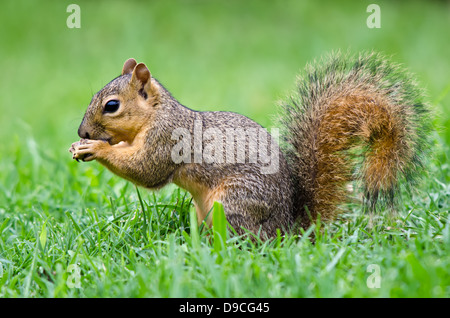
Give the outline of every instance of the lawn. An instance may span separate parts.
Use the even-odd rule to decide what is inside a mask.
[[[81,10],[81,28],[69,28],[66,22],[71,13],[66,10],[71,1],[7,1],[0,4],[0,66],[3,72],[0,83],[0,297],[450,297],[450,80],[449,3],[442,1],[377,2],[381,9],[381,28],[367,28],[369,1],[236,1],[76,1]],[[218,245],[211,230],[200,229],[194,221],[190,194],[172,185],[157,192],[149,192],[115,176],[97,163],[79,163],[71,159],[68,149],[78,138],[77,129],[93,94],[120,73],[124,61],[131,56],[146,64],[154,75],[182,104],[197,110],[227,110],[242,113],[269,128],[274,122],[278,103],[295,88],[295,77],[307,63],[333,50],[351,51],[374,50],[383,52],[409,69],[426,90],[433,113],[432,152],[419,185],[410,193],[403,191],[395,216],[391,217],[382,211],[376,215],[365,215],[359,205],[350,204],[347,212],[331,223],[318,222],[299,236],[280,237],[266,242],[229,234],[226,243]]]

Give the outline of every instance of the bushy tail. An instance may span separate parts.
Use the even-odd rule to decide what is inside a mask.
[[[373,209],[378,201],[393,205],[402,179],[410,184],[423,164],[423,159],[427,143],[427,133],[429,126],[427,106],[423,100],[423,94],[411,76],[381,55],[374,53],[366,53],[355,56],[349,56],[337,53],[307,67],[305,73],[298,78],[298,91],[283,108],[283,114],[280,119],[285,131],[283,136],[286,142],[285,150],[298,185],[297,202],[297,213],[303,226],[308,224],[311,216],[313,221],[319,213],[324,221],[331,219],[340,211],[340,205],[348,200],[348,184],[353,181],[358,181],[363,188],[366,206]]]

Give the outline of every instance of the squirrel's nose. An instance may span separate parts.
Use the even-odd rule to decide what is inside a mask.
[[[78,134],[80,138],[86,139],[90,139],[90,136],[88,132],[80,126],[78,130]]]

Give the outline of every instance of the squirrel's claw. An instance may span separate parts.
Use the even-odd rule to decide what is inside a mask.
[[[99,153],[104,147],[110,145],[106,141],[100,140],[93,140],[81,139],[80,141],[73,143],[71,148],[68,150],[73,154],[72,158],[78,161],[81,160],[84,162],[86,162],[94,160],[98,157]]]
[[[84,162],[86,157],[92,155],[86,153],[82,150],[83,145],[85,145],[87,144],[87,140],[85,139],[80,139],[82,140],[73,143],[69,149],[69,152],[73,154],[71,159],[75,159],[78,163],[80,160],[80,159]]]

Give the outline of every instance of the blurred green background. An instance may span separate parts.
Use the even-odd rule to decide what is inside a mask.
[[[2,0],[0,4],[0,131],[0,271],[0,297],[91,297],[169,296],[208,297],[252,296],[273,297],[361,297],[449,297],[449,247],[450,141],[450,3],[443,1],[376,1],[381,9],[381,29],[367,28],[368,7],[373,1],[230,0],[226,1],[122,1]],[[131,57],[147,64],[152,73],[182,104],[197,110],[227,110],[242,113],[266,126],[272,126],[278,102],[295,89],[295,78],[307,63],[334,50],[350,51],[373,50],[384,52],[413,72],[426,91],[435,116],[434,161],[426,168],[430,175],[413,196],[399,207],[399,222],[383,218],[370,230],[362,213],[356,219],[350,214],[319,236],[313,245],[303,238],[297,243],[241,249],[230,243],[219,267],[215,253],[207,244],[197,253],[185,231],[189,231],[187,195],[174,186],[158,193],[141,191],[151,221],[147,222],[135,188],[96,163],[76,163],[68,152],[70,144],[78,139],[77,129],[93,94],[121,72],[124,61]],[[382,265],[383,288],[370,290],[366,283],[368,262]],[[73,289],[66,285],[69,264],[81,264],[83,289]],[[68,6],[73,1],[81,7],[81,29],[67,28]]]
[[[81,7],[81,29],[69,29],[65,23],[71,13],[65,11],[72,1],[56,1],[8,0],[1,3],[0,18],[0,68],[4,74],[0,78],[0,158],[5,156],[27,136],[32,136],[40,149],[53,158],[63,157],[71,160],[67,150],[71,143],[78,139],[77,128],[93,94],[120,73],[124,61],[131,56],[147,64],[153,75],[164,84],[182,104],[198,110],[226,110],[239,112],[252,118],[265,126],[271,125],[277,102],[294,89],[295,76],[308,62],[333,50],[375,50],[384,52],[413,72],[426,89],[436,114],[436,126],[443,140],[450,145],[450,133],[447,128],[450,124],[450,40],[450,4],[443,1],[376,1],[381,9],[381,29],[369,29],[365,21],[371,13],[366,12],[367,6],[374,1],[259,1],[75,1]]]

